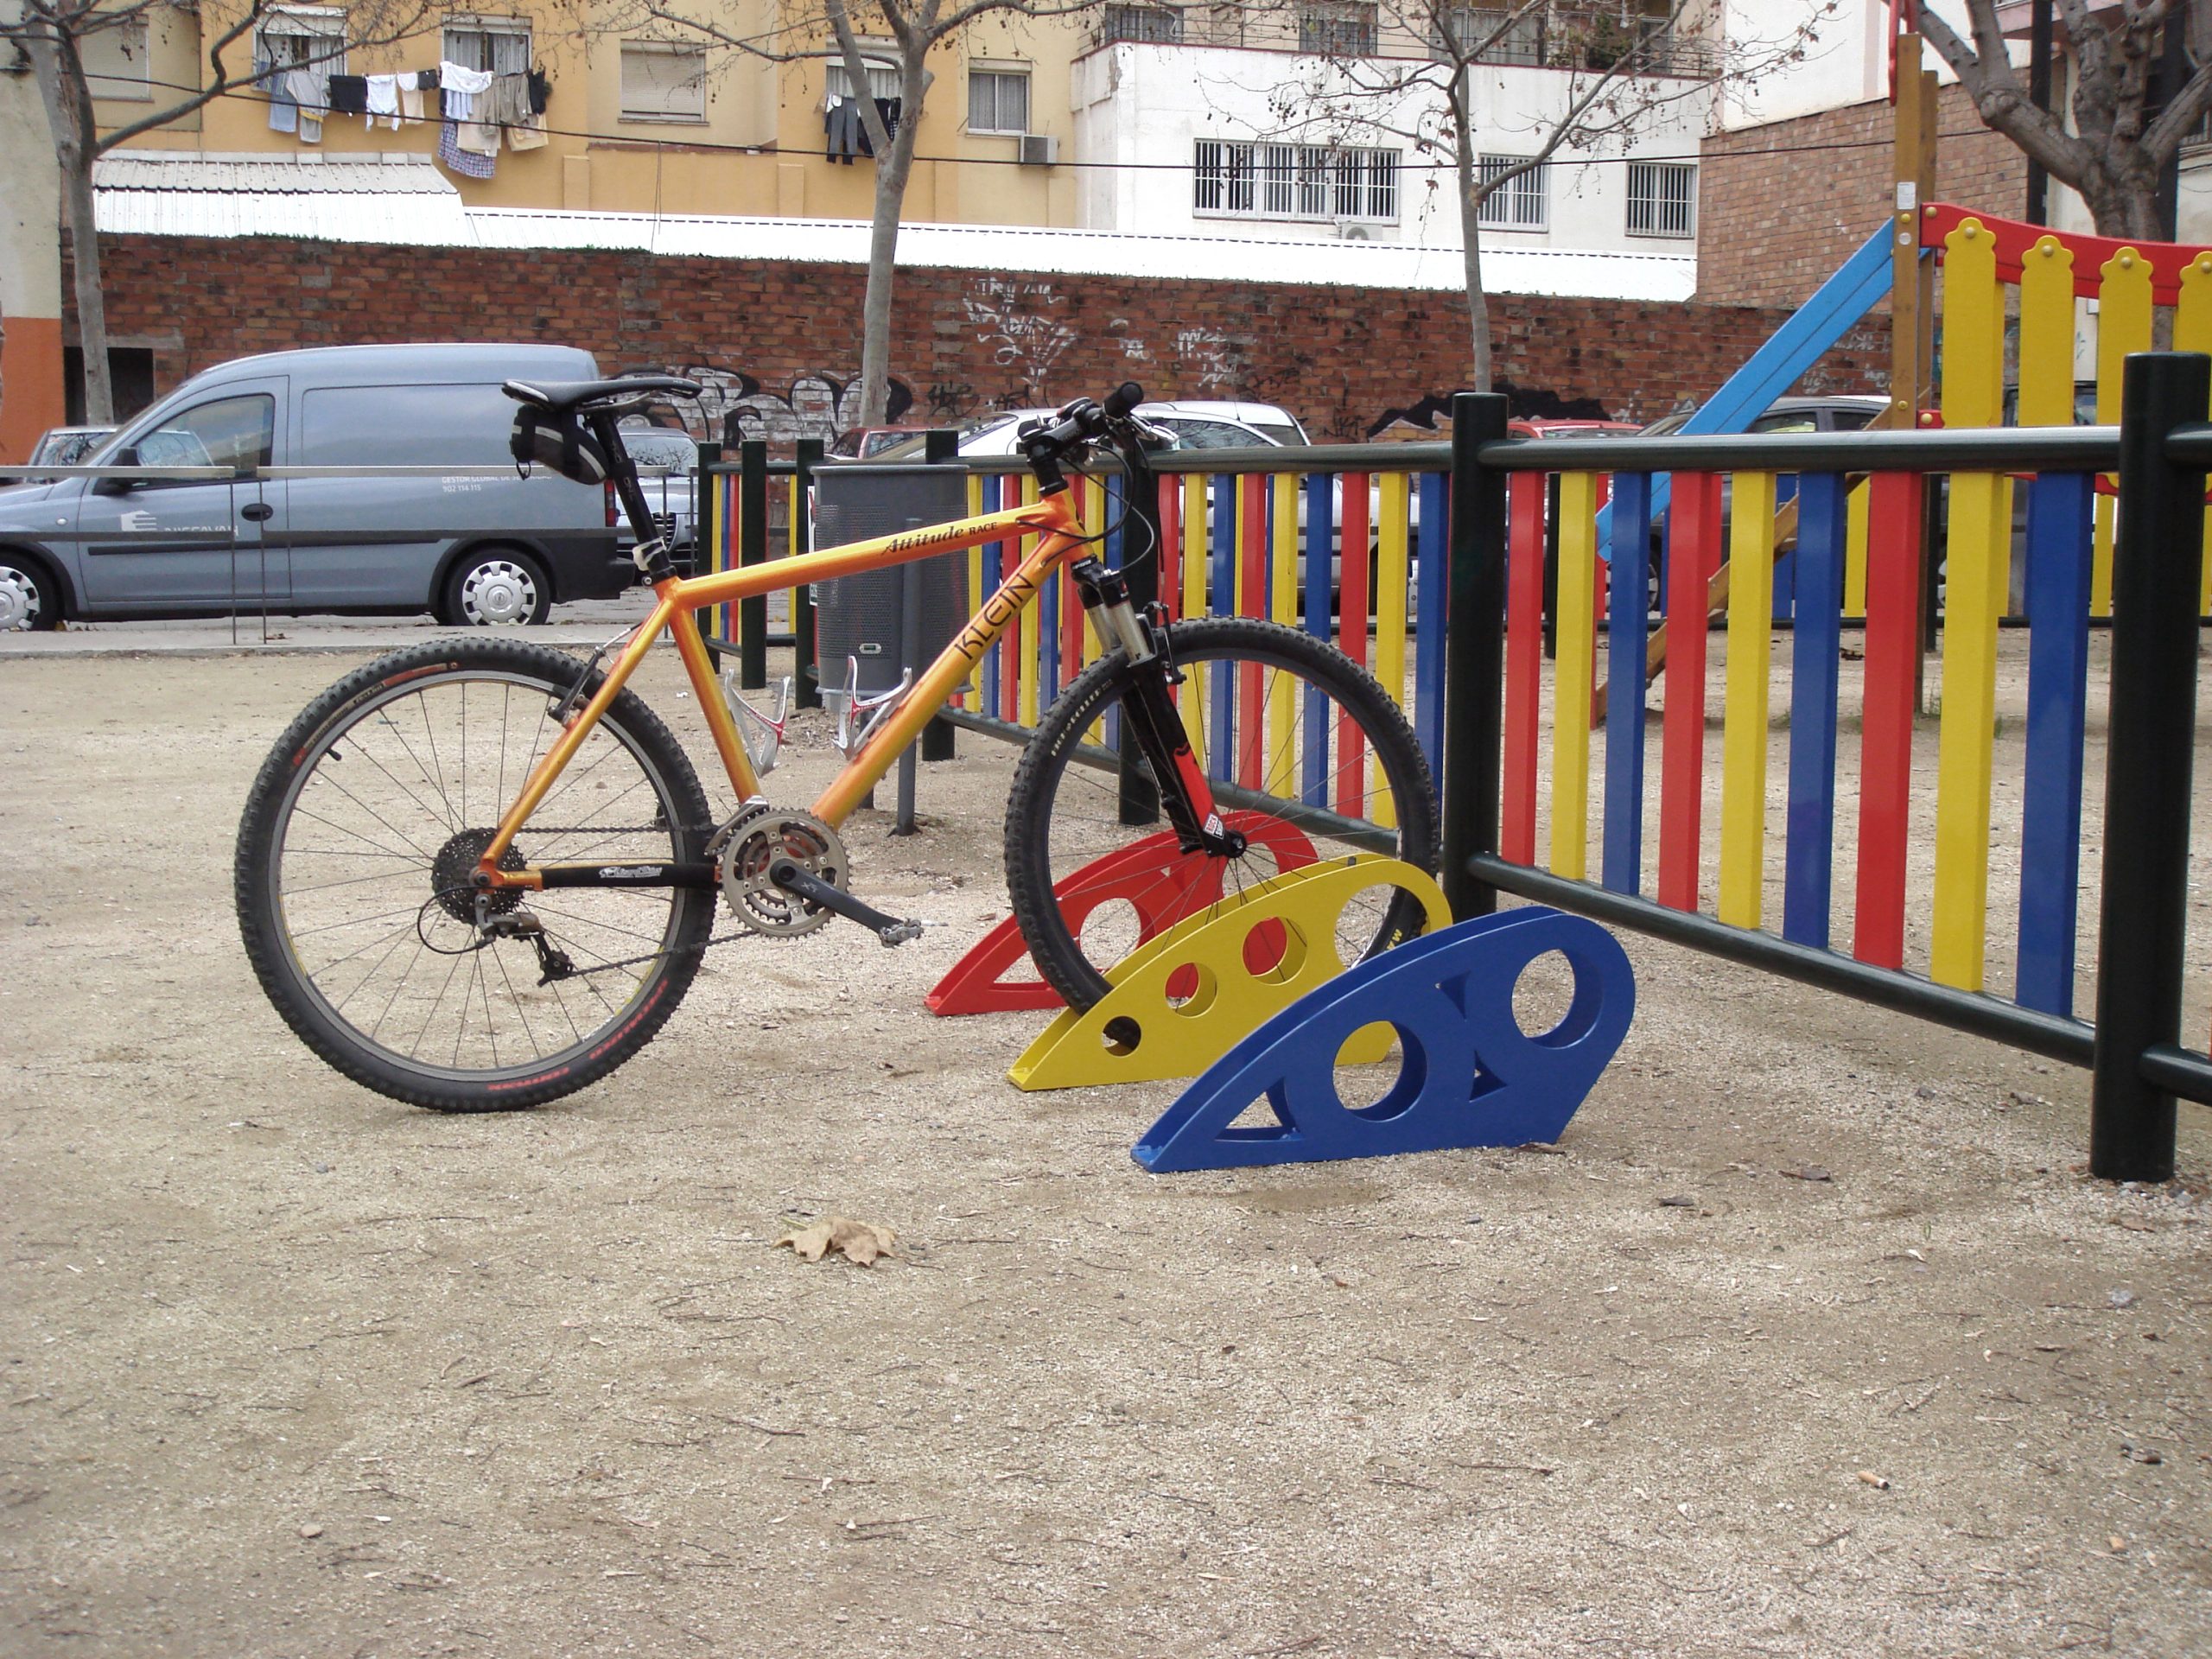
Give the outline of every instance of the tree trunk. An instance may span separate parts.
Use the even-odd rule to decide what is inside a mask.
[[[914,110],[902,100],[901,120],[887,155],[879,153],[863,314],[861,425],[879,426],[887,423],[889,380],[890,337],[898,237],[918,122]]]
[[[89,423],[108,423],[115,420],[92,176],[98,131],[76,43],[65,35],[58,38],[27,43],[56,147],[62,187],[64,217],[72,239],[74,295],[84,378],[84,420]]]
[[[1482,198],[1476,174],[1472,140],[1464,112],[1454,109],[1455,146],[1463,240],[1464,282],[1468,302],[1474,391],[1481,394],[1491,391],[1493,373],[1491,337],[1488,305],[1481,272],[1479,219]]]

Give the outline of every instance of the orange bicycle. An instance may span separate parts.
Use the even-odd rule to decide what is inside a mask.
[[[1091,557],[1064,476],[1099,449],[1117,451],[1134,499],[1151,484],[1135,386],[1073,403],[1025,434],[1024,454],[1040,486],[1036,503],[785,560],[686,580],[674,571],[614,425],[644,395],[696,393],[677,378],[507,386],[519,404],[513,452],[586,481],[612,480],[639,539],[634,556],[657,601],[642,624],[585,662],[539,645],[474,637],[442,639],[388,654],[344,677],[297,716],[260,769],[241,823],[233,880],[243,942],[265,992],[298,1036],[343,1075],[395,1098],[444,1111],[511,1109],[549,1102],[607,1075],[650,1040],[677,1007],[708,945],[740,938],[791,938],[846,917],[894,945],[920,931],[857,898],[839,828],[1058,569],[1066,566],[1103,652],[1060,691],[1028,739],[1009,791],[1005,839],[1009,899],[1039,971],[1071,1005],[1087,1008],[1106,992],[1105,969],[1144,938],[1282,868],[1354,850],[1378,850],[1433,871],[1438,852],[1434,794],[1425,760],[1397,707],[1372,677],[1319,638],[1242,617],[1167,622],[1160,607],[1133,605],[1125,575]],[[1035,545],[920,676],[876,702],[846,708],[845,766],[805,810],[773,807],[760,792],[785,726],[721,688],[691,614],[706,607],[994,542],[1032,537]],[[626,683],[661,634],[673,638],[730,786],[731,805],[713,810],[680,742]],[[1382,888],[1338,925],[1337,947],[1348,963],[1419,931],[1422,914],[1410,894]],[[738,927],[712,935],[718,893]]]

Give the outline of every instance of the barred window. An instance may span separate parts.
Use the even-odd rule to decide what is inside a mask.
[[[1548,165],[1541,165],[1507,180],[1483,200],[1478,219],[1482,226],[1538,232],[1548,227]],[[1484,155],[1479,158],[1479,182],[1484,185],[1496,185],[1515,167],[1522,164],[1527,158],[1507,156]]]
[[[1544,16],[1540,7],[1530,7],[1516,13],[1510,6],[1456,5],[1433,14],[1432,35],[1434,55],[1447,61],[1471,54],[1476,60],[1489,64],[1533,67],[1544,63]]]
[[[1179,44],[1183,38],[1183,19],[1181,11],[1163,7],[1139,4],[1109,4],[1105,11],[1103,40],[1141,43]]]
[[[1399,155],[1391,149],[1198,140],[1194,151],[1194,211],[1201,214],[1317,220],[1354,219],[1394,222],[1398,219]]]
[[[465,67],[500,74],[525,73],[531,68],[532,59],[531,24],[527,19],[466,16],[449,20],[443,28],[442,53],[444,59]]]
[[[1694,237],[1697,168],[1694,163],[1630,162],[1629,171],[1626,231],[1630,235],[1669,238]]]
[[[1347,3],[1343,0],[1307,0],[1297,9],[1300,52],[1327,56],[1375,56],[1378,48],[1378,8],[1373,3]]]

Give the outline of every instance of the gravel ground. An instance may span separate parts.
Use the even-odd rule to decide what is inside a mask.
[[[1011,759],[986,744],[924,772],[925,834],[893,840],[881,812],[850,829],[863,895],[951,924],[892,954],[846,930],[716,952],[664,1036],[611,1081],[533,1114],[446,1119],[356,1090],[296,1043],[253,985],[229,910],[231,841],[251,774],[289,715],[351,659],[272,652],[251,658],[54,654],[0,662],[0,839],[15,874],[0,899],[0,1162],[7,1267],[0,1316],[0,1652],[30,1655],[855,1654],[1382,1656],[2181,1654],[2212,1649],[2212,1273],[2206,1268],[2212,1120],[2184,1107],[2181,1182],[2117,1190],[2087,1179],[2084,1075],[1636,938],[1637,1026],[1559,1146],[1154,1179],[1126,1155],[1174,1085],[1021,1095],[1002,1079],[1042,1015],[933,1020],[920,996],[1005,904],[997,823]],[[834,1212],[895,1228],[899,1254],[869,1270],[770,1248],[785,1230]],[[668,660],[641,687],[702,760],[708,746]],[[801,753],[774,780],[779,799],[807,799],[830,759]]]

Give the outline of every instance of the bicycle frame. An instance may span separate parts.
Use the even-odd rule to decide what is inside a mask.
[[[1019,506],[795,557],[689,579],[672,575],[654,585],[657,605],[631,636],[601,685],[533,769],[479,861],[480,886],[534,890],[545,886],[543,867],[503,870],[498,866],[517,836],[664,631],[671,632],[736,798],[741,803],[760,795],[760,785],[721,691],[706,645],[688,619],[700,609],[800,585],[880,569],[989,542],[1036,535],[1039,543],[981,606],[809,810],[833,827],[842,823],[1056,571],[1087,545],[1067,492],[1060,492]]]

